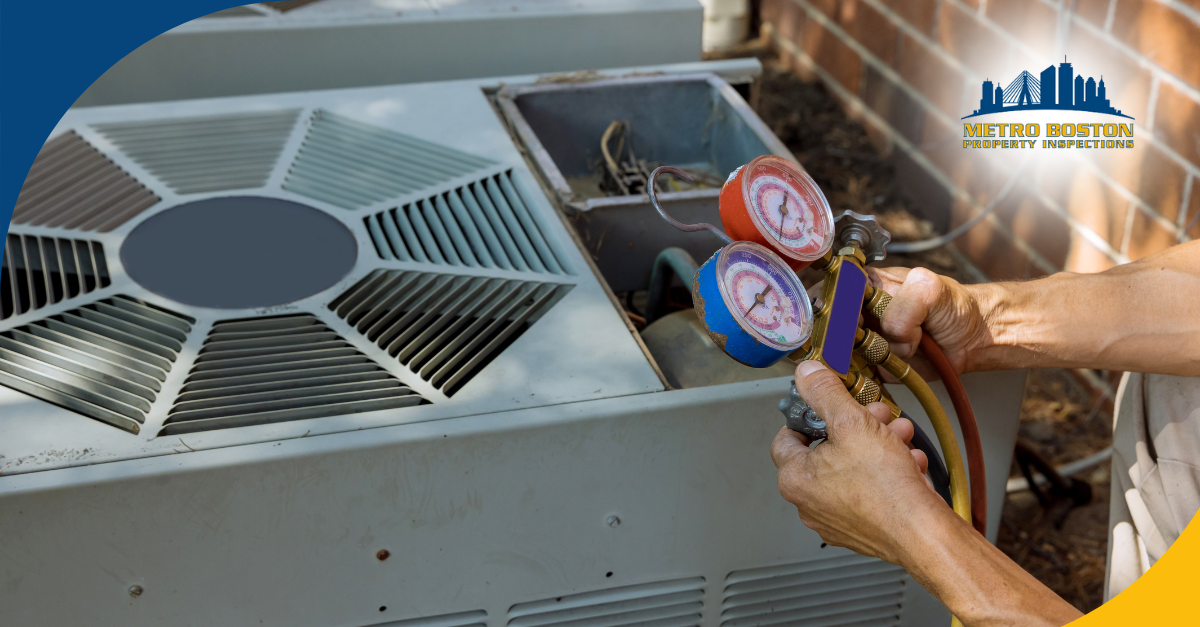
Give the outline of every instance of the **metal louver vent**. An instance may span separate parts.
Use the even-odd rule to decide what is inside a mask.
[[[374,624],[369,627],[487,627],[487,615],[485,611],[479,610],[470,612],[465,612],[382,623]]]
[[[315,418],[412,406],[427,402],[313,316],[304,314],[219,322],[214,325],[159,435],[167,435]]]
[[[380,257],[386,260],[414,261],[450,265],[563,274],[563,269],[554,255],[528,207],[528,193],[521,190],[519,181],[508,171],[465,186],[365,218],[365,222]]]
[[[284,189],[347,209],[358,209],[465,175],[487,166],[494,165],[492,161],[413,137],[359,122],[318,109],[313,115],[311,127],[283,185]]]
[[[137,434],[194,322],[192,318],[124,296],[116,296],[21,327],[0,333],[0,384]]]
[[[783,624],[804,627],[823,627],[862,626],[882,627],[899,625],[907,576],[900,567],[875,559],[855,555],[780,566],[732,572],[727,576],[721,623],[722,627],[740,627]]]
[[[95,128],[141,166],[181,194],[260,187],[265,184],[295,124],[299,109],[268,112],[167,119],[145,122],[99,124]]]
[[[95,242],[24,235],[9,233],[0,272],[0,319],[5,319],[109,286],[110,278],[102,246]]]
[[[69,131],[45,143],[37,156],[22,187],[14,209],[12,223],[70,229],[109,231],[157,203],[160,198],[115,164],[73,131]]]
[[[700,624],[705,582],[703,577],[691,578],[644,584],[559,597],[540,601],[518,604],[511,607],[508,616],[508,627],[534,627],[596,625],[607,627],[633,626],[674,627],[696,626]]]
[[[330,308],[368,338],[448,396],[452,395],[518,338],[571,287],[558,284],[377,269],[331,303]]]

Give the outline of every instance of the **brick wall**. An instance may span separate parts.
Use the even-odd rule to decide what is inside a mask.
[[[921,203],[926,217],[945,230],[981,212],[1021,163],[1018,155],[962,148],[963,116],[978,108],[982,81],[988,77],[1005,85],[1025,69],[1035,74],[1056,61],[1056,50],[1063,50],[1081,74],[1103,75],[1113,105],[1136,119],[1134,150],[1058,151],[1033,162],[992,216],[959,239],[956,246],[986,274],[994,279],[1034,277],[1061,270],[1096,272],[1200,236],[1200,184],[1200,0],[762,0],[762,35],[799,74],[823,81],[867,127],[872,139],[894,163],[906,192]]]

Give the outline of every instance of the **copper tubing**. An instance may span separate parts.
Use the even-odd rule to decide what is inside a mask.
[[[966,474],[954,431],[947,415],[928,384],[907,364],[894,355],[890,355],[881,365],[907,387],[916,397],[932,423],[950,476],[950,488],[954,511],[968,523],[972,523],[970,496]]]
[[[944,384],[958,419],[964,441],[970,480],[971,506],[973,525],[980,534],[986,535],[987,505],[987,491],[985,467],[980,435],[970,402],[960,379],[938,344],[923,330],[920,342],[920,349],[937,372]]]

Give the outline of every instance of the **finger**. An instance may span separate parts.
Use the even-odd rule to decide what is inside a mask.
[[[795,458],[802,457],[807,454],[809,450],[806,438],[784,426],[775,437],[771,446],[771,457],[776,468],[781,468]]]
[[[875,402],[866,406],[867,409],[878,422],[885,425],[889,424],[893,419],[891,409],[885,404],[881,402]]]
[[[895,343],[893,350],[904,358],[913,354],[920,339],[920,328],[927,318],[931,308],[943,297],[945,286],[937,275],[923,268],[917,268],[907,273],[903,283],[891,293],[892,299],[880,321],[882,331],[887,338]]]
[[[869,265],[866,269],[868,276],[868,281],[871,286],[881,289],[890,294],[895,292],[904,281],[911,269],[903,267],[897,267],[877,268]]]
[[[923,476],[928,473],[928,458],[923,451],[916,449],[909,451],[917,465],[918,469]]]
[[[840,429],[866,425],[872,416],[852,398],[839,377],[822,363],[814,360],[805,360],[797,367],[795,379],[798,393],[805,401],[825,421],[827,431],[832,437]]]
[[[905,444],[909,444],[915,433],[915,429],[911,421],[905,418],[898,418],[887,425],[888,429],[902,440]]]

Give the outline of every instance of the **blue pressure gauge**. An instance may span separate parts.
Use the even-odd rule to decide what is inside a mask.
[[[733,359],[748,366],[761,368],[770,366],[802,346],[812,333],[813,315],[806,291],[794,273],[779,257],[764,246],[752,242],[738,241],[723,247],[700,267],[693,280],[692,291],[693,301],[700,321],[716,344]]]

